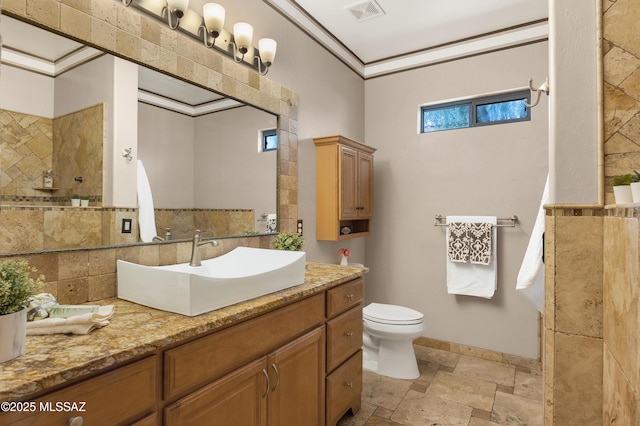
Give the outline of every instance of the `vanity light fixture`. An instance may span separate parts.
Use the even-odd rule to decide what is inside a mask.
[[[180,18],[182,18],[188,7],[189,0],[167,0],[167,4],[162,10],[162,14],[163,16],[166,10],[167,16],[167,20],[169,27],[173,30],[177,29],[180,22]],[[173,24],[173,18],[171,17],[175,17],[175,24]]]
[[[235,23],[232,34],[224,29],[226,11],[224,7],[217,3],[207,3],[203,5],[202,16],[193,10],[188,10],[189,0],[120,0],[125,7],[132,5],[136,8],[160,20],[165,20],[170,28],[174,30],[178,29],[183,33],[202,41],[206,47],[211,48],[232,58],[236,63],[243,63],[258,71],[259,75],[266,75],[275,58],[277,44],[275,40],[268,38],[259,39],[257,49],[252,45],[253,35],[253,28],[250,24],[243,22]]]
[[[269,69],[272,64],[275,57],[277,45],[276,41],[272,39],[268,38],[263,38],[259,40],[258,45],[259,55],[255,56],[256,61],[257,59],[258,72],[262,75],[266,75]],[[264,68],[261,66],[264,65]]]
[[[253,28],[250,24],[243,22],[239,22],[234,24],[233,31],[234,39],[233,43],[234,59],[236,62],[240,62],[244,59],[244,55],[252,48]],[[242,56],[238,59],[238,51]]]
[[[203,23],[198,30],[202,29],[204,33],[203,36],[203,40],[206,47],[213,47],[216,40],[222,32],[224,26],[225,16],[225,8],[216,3],[206,3],[203,7]],[[209,43],[208,40],[208,35],[214,40]]]

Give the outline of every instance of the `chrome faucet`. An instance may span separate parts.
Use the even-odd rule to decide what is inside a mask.
[[[191,260],[189,264],[191,266],[201,266],[201,258],[200,247],[207,244],[211,244],[213,246],[218,246],[218,242],[214,240],[201,241],[201,230],[196,230],[193,241],[192,249],[192,253]]]
[[[168,241],[172,240],[172,236],[171,229],[169,228],[158,228],[160,229],[164,231],[165,231],[165,237],[154,236],[152,240],[153,241],[157,241],[159,242],[164,241]]]

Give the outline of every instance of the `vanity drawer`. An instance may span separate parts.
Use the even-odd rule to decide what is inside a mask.
[[[215,333],[166,351],[164,355],[164,399],[170,399],[209,382],[287,342],[324,321],[324,294],[318,294],[309,298]]]
[[[350,408],[355,414],[360,408],[361,402],[362,380],[362,351],[360,350],[326,378],[326,425],[334,425]]]
[[[331,371],[352,355],[355,352],[362,347],[362,304],[360,304],[343,314],[327,322],[327,372]]]
[[[364,283],[364,278],[359,278],[331,289],[327,291],[327,317],[331,318],[348,309],[360,303],[363,299]]]
[[[29,413],[23,412],[0,413],[0,425],[67,426],[70,419],[81,416],[87,425],[128,424],[153,411],[157,398],[157,357],[153,356],[83,381],[46,395],[32,402],[35,410]],[[73,408],[79,408],[76,412]]]

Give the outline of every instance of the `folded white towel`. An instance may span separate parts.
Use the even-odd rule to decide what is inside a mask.
[[[66,318],[49,318],[37,321],[27,322],[27,335],[71,334],[87,334],[93,330],[108,325],[115,312],[114,305],[106,305],[100,307],[97,313],[89,313]]]
[[[447,267],[447,289],[449,294],[455,294],[481,297],[489,299],[493,297],[497,284],[497,256],[495,252],[497,247],[496,240],[497,232],[492,232],[491,241],[493,260],[488,265],[468,263],[452,262],[447,258],[446,269]],[[447,224],[459,222],[476,223],[487,223],[493,225],[497,225],[497,218],[494,216],[447,216],[446,221]],[[449,246],[449,242],[447,241],[447,250]]]

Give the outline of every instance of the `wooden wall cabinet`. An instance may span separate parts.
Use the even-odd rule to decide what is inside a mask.
[[[373,216],[373,158],[374,148],[341,136],[330,136],[313,139],[316,146],[316,239],[321,240],[330,240],[335,241],[368,235],[370,231],[370,221]]]

